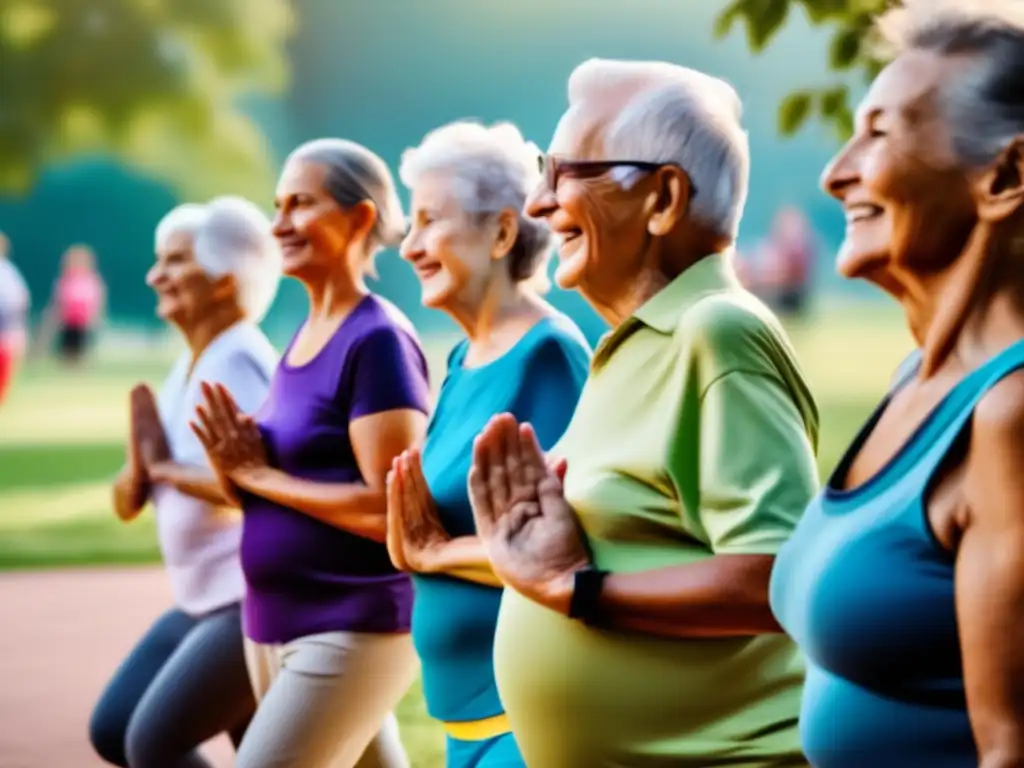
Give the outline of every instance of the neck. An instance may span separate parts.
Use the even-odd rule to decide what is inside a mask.
[[[473,300],[460,301],[445,309],[460,327],[472,343],[486,342],[505,322],[536,311],[539,303],[537,298],[520,284],[515,284],[509,279],[492,279]]]
[[[303,281],[310,301],[310,317],[326,317],[348,313],[369,291],[362,275],[353,275],[348,269],[340,269],[315,280]]]
[[[590,295],[585,291],[580,291],[597,313],[614,329],[635,313],[637,309],[668,285],[673,280],[706,256],[727,250],[729,243],[698,241],[690,236],[680,238],[675,242],[665,242],[660,252],[642,262],[640,269],[630,276],[621,276],[609,282],[610,288],[602,298]]]
[[[988,227],[979,224],[961,255],[947,269],[924,275],[896,269],[889,275],[893,284],[886,289],[897,295],[903,307],[912,336],[922,351],[922,376],[931,376],[951,359],[958,359],[971,369],[1024,334],[1024,281],[1020,277],[1019,258],[1012,243],[996,238]]]
[[[238,306],[233,304],[217,307],[204,315],[202,319],[193,325],[180,328],[191,352],[193,364],[216,338],[227,329],[244,320],[244,314]]]

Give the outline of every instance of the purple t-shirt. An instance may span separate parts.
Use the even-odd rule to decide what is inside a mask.
[[[426,361],[409,321],[393,306],[375,296],[367,296],[343,322],[335,335],[312,361],[299,367],[287,364],[287,351],[273,377],[267,399],[256,415],[272,466],[298,478],[329,483],[363,483],[349,437],[349,422],[364,416],[397,409],[428,411],[429,387]],[[385,545],[326,524],[306,514],[257,496],[247,495],[243,498],[244,520],[240,557],[247,584],[244,612],[245,633],[259,643],[282,643],[313,634],[336,631],[376,632],[408,632],[413,592],[409,578],[392,567]]]

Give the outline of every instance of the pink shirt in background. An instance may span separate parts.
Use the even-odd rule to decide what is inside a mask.
[[[76,269],[67,271],[59,278],[56,298],[57,312],[62,324],[68,327],[79,328],[86,328],[93,324],[99,314],[103,299],[104,287],[101,279],[94,271]]]

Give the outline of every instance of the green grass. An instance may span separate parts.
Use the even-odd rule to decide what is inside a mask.
[[[0,411],[0,569],[158,562],[159,558],[152,515],[143,515],[129,526],[117,522],[110,510],[108,482],[122,464],[127,421],[126,392],[138,380],[158,383],[169,367],[168,351],[137,349],[118,360],[107,360],[82,371],[64,371],[42,362],[28,366]],[[821,411],[822,424],[819,459],[822,474],[830,470],[884,390],[896,365],[911,346],[899,316],[874,306],[835,309],[789,328]],[[417,768],[432,768],[443,764],[443,739],[438,727],[427,718],[418,683],[398,708],[403,738]],[[439,339],[427,347],[435,385],[440,379],[449,344]]]

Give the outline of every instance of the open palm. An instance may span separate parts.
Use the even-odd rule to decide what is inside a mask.
[[[519,425],[512,416],[505,414],[494,418],[475,441],[474,458],[469,478],[469,490],[478,532],[485,541],[495,573],[507,584],[528,597],[539,600],[549,585],[570,575],[589,562],[589,555],[574,512],[564,496],[558,471],[548,465],[531,426],[527,424]]]

